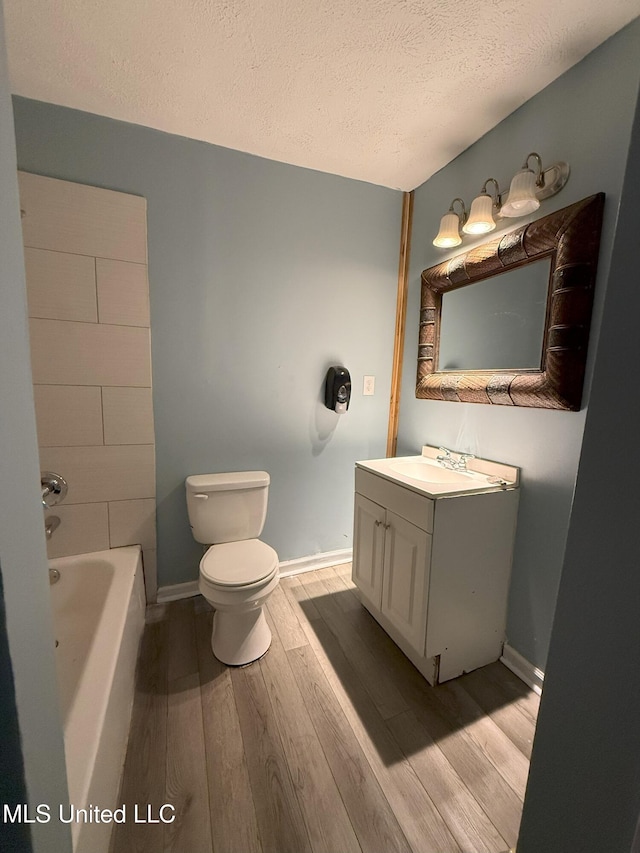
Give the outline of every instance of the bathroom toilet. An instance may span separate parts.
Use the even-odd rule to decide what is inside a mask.
[[[274,549],[258,539],[265,523],[270,478],[268,473],[259,471],[190,475],[186,480],[187,509],[193,536],[200,543],[210,545],[200,563],[199,591],[215,610],[211,646],[216,658],[228,665],[245,665],[260,658],[270,647],[271,635],[262,607],[279,583],[278,556]]]

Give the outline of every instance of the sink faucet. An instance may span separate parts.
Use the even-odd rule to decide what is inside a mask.
[[[474,458],[474,454],[460,453],[457,459],[454,459],[451,451],[443,447],[439,447],[439,449],[443,455],[436,456],[436,461],[443,467],[452,470],[467,471],[467,460]]]
[[[475,454],[461,453],[456,464],[456,469],[458,470],[467,471],[467,461],[471,459],[475,458]]]
[[[438,455],[435,460],[443,467],[453,469],[454,465],[454,461],[452,456],[451,451],[443,447],[439,447],[439,450],[445,455]]]

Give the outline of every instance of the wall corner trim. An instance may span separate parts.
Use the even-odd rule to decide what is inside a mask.
[[[387,446],[386,453],[387,457],[393,457],[396,452],[403,364],[410,255],[414,191],[403,193],[403,199],[400,240],[394,347],[392,370]]]
[[[518,677],[539,695],[541,695],[544,681],[544,672],[531,663],[512,647],[505,643],[500,661]]]

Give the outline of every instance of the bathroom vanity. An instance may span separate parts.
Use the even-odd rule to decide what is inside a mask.
[[[354,530],[353,579],[365,607],[433,686],[499,659],[505,638],[507,600],[519,497],[519,468],[478,459],[461,460],[456,453],[444,460],[446,467],[436,459],[442,452],[426,445],[419,456],[356,462]]]

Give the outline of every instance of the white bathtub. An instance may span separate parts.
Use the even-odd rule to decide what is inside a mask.
[[[138,648],[144,625],[145,599],[140,546],[132,546],[50,560],[49,567],[60,571],[60,580],[51,587],[56,648],[56,663],[62,719],[70,803],[77,808],[92,806],[110,809],[116,808],[120,780],[130,723]],[[111,829],[109,823],[75,823],[71,824],[74,849],[78,853],[107,853]]]

